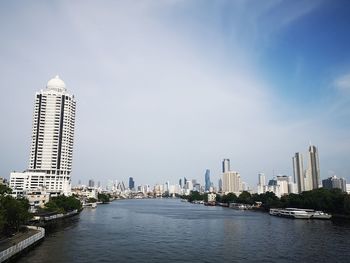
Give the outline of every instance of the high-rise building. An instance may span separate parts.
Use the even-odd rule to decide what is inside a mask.
[[[221,178],[219,178],[218,183],[218,191],[221,192],[222,192],[222,187],[223,183]]]
[[[29,166],[23,176],[29,178],[28,185],[24,188],[33,189],[36,185],[36,181],[30,179],[39,176],[40,183],[40,187],[45,187],[47,192],[54,194],[70,194],[71,190],[71,179],[75,117],[76,102],[74,96],[68,93],[64,82],[57,76],[47,82],[46,89],[36,93],[33,117],[32,136],[29,162]],[[13,178],[18,177],[18,173],[11,175]]]
[[[280,190],[280,186],[275,178],[274,178],[270,180],[269,179],[268,185],[266,187],[266,192],[272,192],[278,197],[282,196],[281,195]]]
[[[297,152],[293,158],[293,165],[294,181],[297,185],[297,189],[298,193],[305,191],[305,183],[303,165],[303,157],[301,153]]]
[[[225,173],[230,171],[230,159],[223,159],[222,166],[222,172]]]
[[[206,169],[205,176],[205,191],[209,191],[211,185],[210,176],[210,170],[208,169]]]
[[[322,180],[322,184],[323,188],[330,189],[338,188],[342,190],[343,192],[347,192],[346,181],[344,178],[338,178],[338,177],[334,175],[334,176],[328,178],[324,180]]]
[[[134,190],[135,186],[135,180],[134,182],[133,177],[129,177],[129,188],[130,190]]]
[[[308,166],[307,177],[309,178],[310,184],[309,188],[311,188],[310,190],[319,188],[320,182],[320,175],[319,160],[317,147],[313,145],[310,145],[309,147],[308,158],[309,156]]]
[[[179,185],[181,189],[182,187],[182,179],[180,177],[179,181]]]
[[[95,185],[95,183],[93,179],[90,179],[88,182],[88,186],[90,187],[94,187]]]
[[[222,186],[224,194],[225,193],[232,193],[239,194],[242,188],[242,184],[240,174],[237,172],[232,171],[228,171],[228,172],[223,173],[223,186]]]
[[[289,194],[289,176],[283,175],[278,175],[280,176],[276,176],[277,182],[277,183],[279,186],[280,193],[281,197],[283,195]]]
[[[266,178],[264,173],[260,173],[258,174],[258,178],[257,193],[260,194],[265,193],[266,183]]]
[[[70,180],[70,175],[72,167],[73,144],[75,120],[75,111],[76,103],[73,95],[67,93],[66,86],[64,82],[57,76],[47,83],[46,89],[36,94],[33,118],[32,140],[30,154],[29,170],[43,172],[56,176],[63,181]]]

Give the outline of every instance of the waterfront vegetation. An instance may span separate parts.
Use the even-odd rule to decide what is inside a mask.
[[[97,201],[97,199],[93,198],[88,198],[87,203],[96,203]]]
[[[66,213],[78,209],[76,210],[81,210],[82,208],[81,202],[76,198],[73,196],[67,196],[61,195],[59,196],[50,198],[50,201],[47,203],[45,205],[44,211],[62,213]]]
[[[5,236],[10,235],[20,230],[21,225],[25,224],[31,217],[31,215],[28,211],[29,207],[29,203],[27,199],[20,198],[20,199],[13,198],[10,194],[11,193],[11,189],[4,185],[0,185],[0,235]]]
[[[110,196],[109,194],[99,193],[98,196],[98,201],[99,201],[103,203],[109,203],[110,201]]]
[[[267,192],[263,194],[251,194],[245,190],[238,196],[233,193],[229,193],[226,195],[221,195],[217,194],[216,201],[220,203],[239,203],[252,205],[261,202],[261,208],[267,211],[271,208],[283,208],[288,207],[301,208],[305,208],[319,210],[334,214],[346,215],[350,215],[350,195],[341,191],[340,189],[332,189],[330,190],[321,188],[303,192],[300,194],[293,194],[285,195],[279,198],[272,192]],[[181,197],[191,202],[197,200],[207,200],[207,194],[201,194],[193,190],[190,195]]]

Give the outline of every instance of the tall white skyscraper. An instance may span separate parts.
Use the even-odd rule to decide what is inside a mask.
[[[309,178],[310,184],[310,190],[319,188],[320,182],[320,175],[319,160],[317,147],[313,145],[310,145],[309,147],[308,158],[309,156],[308,163],[308,169],[307,173]]]
[[[75,111],[76,103],[73,95],[68,94],[66,88],[65,83],[57,76],[47,83],[47,88],[36,94],[33,118],[33,122],[32,139],[30,155],[29,170],[34,171],[46,172],[48,174],[61,175],[65,177],[70,176],[72,165],[73,144],[75,120]]]
[[[294,181],[297,185],[298,194],[304,191],[305,191],[305,183],[303,165],[303,156],[298,151],[293,158],[293,167],[294,177]]]
[[[264,173],[259,173],[258,176],[258,181],[257,190],[258,194],[260,194],[265,193],[266,183],[266,178]]]
[[[74,96],[67,92],[65,83],[57,76],[47,82],[46,89],[36,93],[33,116],[32,137],[28,170],[22,176],[28,178],[27,185],[22,189],[30,189],[36,187],[45,187],[48,192],[60,194],[60,193],[69,194],[71,187],[71,176],[75,119],[75,114],[76,104]],[[30,178],[34,178],[40,174],[40,185],[35,184]],[[11,175],[15,181],[16,176],[20,179],[20,175]]]

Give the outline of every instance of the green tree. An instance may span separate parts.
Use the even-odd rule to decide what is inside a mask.
[[[202,195],[197,191],[191,191],[189,196],[187,198],[189,202],[195,201],[199,201],[204,200],[204,195]]]
[[[222,198],[222,203],[226,203],[237,202],[238,198],[237,197],[234,193],[228,193],[227,195],[223,195]]]
[[[76,209],[79,210],[82,208],[81,202],[79,200],[72,196],[66,197],[68,196],[60,195],[62,196],[52,197],[49,202],[45,204],[45,208],[49,211],[54,212],[63,213],[72,211]]]
[[[98,200],[103,203],[108,203],[110,202],[110,198],[107,194],[101,193],[99,193],[98,196]]]
[[[250,193],[246,191],[243,191],[239,196],[237,201],[238,203],[249,204],[253,204],[254,202]]]
[[[0,195],[9,194],[12,192],[12,189],[3,184],[0,184]]]
[[[97,202],[97,199],[93,198],[90,198],[86,201],[89,203],[93,203]]]
[[[348,194],[347,193],[344,197],[344,213],[346,214],[350,214],[350,195]]]
[[[5,196],[0,196],[0,210],[1,214],[0,219],[2,227],[2,232],[6,232],[7,234],[13,232],[18,231],[21,225],[25,224],[31,217],[31,215],[28,211],[29,207],[29,203],[27,199],[16,199],[9,195]]]

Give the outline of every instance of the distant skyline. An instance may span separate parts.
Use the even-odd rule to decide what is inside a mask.
[[[350,1],[186,1],[180,0],[158,1],[15,1],[0,2],[0,69],[1,73],[0,86],[3,99],[0,104],[1,126],[0,176],[8,178],[11,171],[21,171],[27,168],[30,149],[33,107],[35,93],[45,88],[47,81],[58,74],[66,84],[68,92],[75,95],[77,103],[72,175],[73,184],[79,182],[117,180],[127,183],[129,177],[133,177],[136,184],[177,183],[179,178],[196,179],[203,184],[206,168],[211,170],[210,179],[216,186],[222,171],[222,159],[229,158],[231,169],[240,173],[242,179],[252,187],[256,186],[259,172],[264,172],[268,180],[273,173],[293,176],[292,158],[296,152],[307,154],[309,141],[318,147],[321,180],[333,175],[350,180],[350,8]]]

